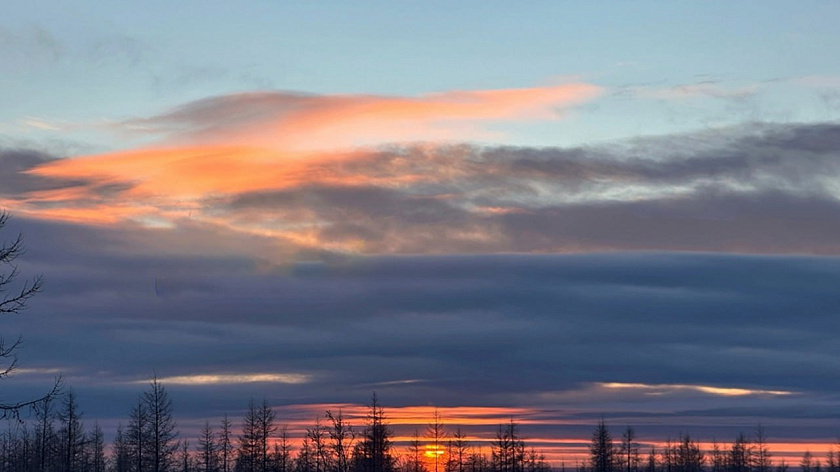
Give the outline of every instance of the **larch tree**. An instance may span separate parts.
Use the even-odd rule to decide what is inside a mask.
[[[124,432],[122,424],[121,423],[117,425],[115,438],[112,444],[112,465],[111,470],[114,472],[134,472],[131,466],[132,458],[131,447],[127,436]]]
[[[840,438],[836,442],[831,445],[827,454],[827,461],[826,466],[827,472],[840,472]]]
[[[510,422],[503,425],[499,425],[496,436],[494,440],[491,452],[491,460],[494,472],[523,472],[525,463],[525,444],[519,434],[519,425],[511,418]]]
[[[233,461],[234,452],[233,448],[232,439],[233,435],[232,430],[232,423],[229,419],[226,413],[225,413],[220,423],[219,438],[219,445],[220,467],[221,472],[231,472],[231,467],[230,466]]]
[[[90,460],[90,464],[89,468],[90,472],[106,472],[106,465],[105,442],[104,432],[98,422],[96,421],[87,441],[89,446]]]
[[[148,409],[141,396],[133,407],[130,413],[126,436],[126,446],[131,458],[130,463],[132,472],[146,472],[148,469],[147,462],[149,443],[148,433],[149,415]]]
[[[679,443],[676,447],[676,456],[675,463],[677,472],[703,472],[705,464],[705,456],[698,443],[691,438],[689,434],[685,434],[680,439]]]
[[[59,412],[60,428],[58,434],[61,440],[62,464],[62,470],[65,472],[75,472],[79,466],[79,463],[85,447],[85,435],[84,428],[81,422],[81,417],[75,395],[73,391],[70,390],[65,393],[61,411]]]
[[[328,410],[326,412],[326,417],[330,424],[328,432],[329,436],[329,447],[331,451],[333,460],[331,470],[334,472],[349,472],[350,467],[351,453],[355,436],[352,426],[347,423],[344,418],[339,408],[337,415]]]
[[[754,451],[753,446],[748,439],[743,433],[740,433],[733,443],[729,452],[728,469],[732,472],[750,472],[754,461],[753,453]]]
[[[293,467],[292,460],[292,448],[287,427],[284,426],[279,429],[279,434],[277,440],[274,444],[272,456],[273,468],[274,472],[291,472]]]
[[[810,450],[806,450],[803,454],[802,458],[800,462],[800,468],[801,472],[812,472],[814,468],[814,462]]]
[[[249,401],[248,408],[242,422],[241,434],[238,438],[238,447],[236,457],[236,465],[235,470],[238,472],[256,472],[258,463],[260,435],[259,414],[258,409],[252,397]]]
[[[720,446],[716,440],[713,440],[712,447],[710,452],[711,456],[711,472],[724,472],[726,468],[726,462],[725,457],[722,451]]]
[[[308,428],[306,432],[306,438],[309,442],[312,461],[312,472],[327,472],[331,467],[331,449],[328,443],[328,433],[327,428],[322,425],[319,418],[316,418],[315,424],[312,428]]]
[[[43,284],[43,277],[39,275],[27,281],[17,283],[20,273],[16,261],[25,251],[22,235],[19,234],[13,239],[0,242],[0,315],[10,315],[17,314],[26,309],[30,299],[42,291]],[[42,397],[32,400],[23,400],[10,403],[0,402],[0,418],[19,418],[20,411],[26,408],[35,408],[36,412],[42,406],[44,402],[58,395],[60,391],[61,382],[59,377],[50,391]],[[0,379],[5,379],[14,372],[18,365],[16,351],[22,341],[19,336],[15,341],[9,343],[0,337]],[[7,225],[10,216],[4,211],[0,210],[0,231]]]
[[[442,419],[437,408],[435,408],[433,412],[432,420],[427,426],[426,431],[426,435],[430,443],[432,456],[433,454],[432,461],[433,472],[441,472],[440,470],[441,456],[444,451],[442,445],[446,438],[446,433]]]
[[[603,419],[601,419],[593,433],[589,448],[590,456],[589,462],[592,472],[614,472],[616,460],[616,449],[609,431]]]
[[[447,449],[447,467],[446,472],[465,472],[465,466],[466,466],[469,454],[469,443],[467,440],[467,436],[459,426],[448,442]]]
[[[426,468],[423,462],[423,448],[420,439],[419,432],[415,429],[412,439],[409,443],[408,448],[408,455],[405,457],[403,470],[406,472],[426,472]]]
[[[757,424],[754,441],[754,472],[770,472],[772,468],[772,456],[767,446],[767,440],[764,428],[761,424]]]
[[[180,452],[178,456],[178,461],[180,464],[181,472],[191,472],[192,468],[192,458],[190,454],[189,447],[189,441],[185,439],[178,442]]]
[[[173,407],[172,402],[162,384],[154,376],[147,391],[143,393],[142,400],[148,415],[147,431],[149,440],[148,448],[150,461],[149,468],[150,472],[171,472],[175,459],[175,455],[179,445],[177,438],[176,424],[173,415]]]
[[[659,462],[657,458],[657,453],[655,447],[651,447],[649,451],[647,459],[645,468],[645,472],[658,472],[659,468]]]
[[[37,430],[36,435],[37,439],[38,467],[39,472],[46,472],[49,461],[53,454],[55,434],[54,421],[56,415],[53,404],[54,398],[48,398],[43,401],[42,406],[36,414],[37,421],[36,426]]]
[[[634,429],[628,426],[622,435],[622,440],[620,444],[620,453],[622,468],[625,472],[638,472],[640,468],[640,455],[639,446],[636,442],[636,434]]]
[[[219,448],[215,432],[208,421],[206,421],[199,435],[197,447],[199,466],[201,472],[218,472]]]
[[[360,440],[354,448],[353,460],[354,464],[354,472],[393,472],[395,468],[395,460],[392,454],[392,432],[388,424],[382,407],[374,393],[368,406],[368,412],[364,429]]]
[[[258,450],[259,472],[267,472],[269,469],[270,445],[270,439],[277,429],[275,422],[277,417],[264,398],[258,412],[257,423],[259,436],[258,441]]]

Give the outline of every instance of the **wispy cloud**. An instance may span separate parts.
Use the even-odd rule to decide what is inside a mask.
[[[36,374],[60,374],[68,371],[64,368],[50,367],[48,368],[18,368],[14,369],[14,373],[19,375]]]
[[[667,395],[673,393],[684,391],[689,391],[702,393],[712,395],[728,397],[734,397],[758,395],[780,396],[793,394],[796,392],[781,390],[771,390],[703,385],[671,384],[655,384],[633,383],[608,382],[597,384],[608,389],[623,390],[639,390],[648,395]]]
[[[640,98],[668,100],[683,100],[695,98],[709,98],[729,100],[743,100],[754,96],[759,90],[759,84],[753,84],[741,87],[734,87],[722,84],[715,81],[701,81],[701,82],[682,84],[666,87],[632,87],[621,92],[627,93],[628,89],[633,96]]]
[[[335,149],[404,141],[463,140],[488,136],[488,131],[482,127],[482,123],[497,121],[544,120],[561,118],[563,109],[596,97],[602,90],[597,86],[581,83],[533,88],[444,92],[413,97],[365,95],[315,95],[287,92],[256,92],[208,98],[189,103],[163,114],[147,118],[127,120],[116,125],[120,129],[160,136],[169,141],[234,146],[244,146],[287,151]]]
[[[43,119],[35,117],[26,117],[23,121],[24,125],[43,130],[50,130],[55,131],[61,129],[60,125],[55,124]]]
[[[169,376],[156,379],[163,384],[200,386],[211,385],[219,385],[255,383],[303,384],[311,381],[311,375],[292,373],[249,373],[245,374],[202,374]],[[146,380],[132,382],[135,383],[144,384],[149,382]]]

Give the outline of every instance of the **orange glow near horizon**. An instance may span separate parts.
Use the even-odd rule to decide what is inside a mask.
[[[590,437],[533,437],[526,434],[525,441],[528,448],[533,447],[538,453],[543,454],[548,462],[555,466],[573,467],[588,460]],[[832,448],[836,449],[836,444],[828,440],[824,442],[794,442],[790,441],[768,442],[767,447],[775,464],[783,460],[790,466],[796,467],[806,451],[811,452],[813,460],[820,460],[824,463],[827,455]],[[465,438],[469,445],[470,453],[490,454],[494,440],[492,427],[478,435],[469,435]],[[446,453],[446,439],[436,449],[429,438],[420,437],[423,447],[423,455],[427,465],[433,464],[435,455],[442,458]],[[394,454],[398,456],[407,456],[411,454],[410,444],[414,439],[414,435],[394,435],[392,439],[394,447]],[[650,440],[642,438],[638,442],[641,447],[642,460],[646,460],[651,446],[655,448],[660,453],[666,444],[665,440]],[[289,443],[296,449],[302,445],[305,429],[298,431],[290,430]],[[698,441],[697,443],[708,457],[712,447],[712,441]],[[724,452],[732,443],[720,442],[719,446]],[[416,425],[420,431],[425,427],[425,423]]]
[[[388,407],[386,414],[388,423],[395,426],[414,425],[425,425],[436,409],[440,415],[441,424],[455,426],[497,425],[509,421],[514,417],[519,424],[559,424],[554,420],[550,421],[534,417],[540,410],[528,408],[502,407],[461,406],[451,407],[416,406],[406,406],[402,407]],[[297,405],[286,407],[280,407],[281,415],[285,412],[290,413],[295,417],[300,417],[301,424],[309,424],[309,418],[318,416],[327,410],[337,411],[341,410],[343,415],[352,421],[359,424],[366,417],[368,410],[367,406],[352,404],[313,404],[311,405]],[[304,416],[299,412],[308,412]],[[291,424],[298,424],[297,420]]]
[[[563,465],[569,469],[588,460],[590,437],[544,438],[526,437],[526,445],[529,449],[533,446],[536,451],[544,455],[547,461],[555,467]],[[833,447],[836,452],[836,444],[829,441],[823,442],[788,442],[768,442],[767,446],[775,465],[784,460],[786,464],[792,467],[797,467],[805,451],[811,452],[813,461],[820,460],[824,463],[828,453]],[[490,454],[493,442],[492,431],[488,431],[486,436],[466,436],[470,447],[470,453]],[[424,444],[423,455],[427,465],[434,464],[435,453],[438,457],[444,457],[446,453],[446,442],[439,445],[436,453],[433,444],[429,444],[429,438],[420,438]],[[414,440],[413,436],[398,436],[393,436],[394,454],[398,456],[407,456],[411,454],[409,443]],[[658,452],[666,445],[665,441],[651,441],[640,439],[642,461],[646,461],[650,446],[654,446]],[[296,450],[302,445],[304,430],[289,438],[289,443]],[[707,459],[712,447],[712,442],[698,442]],[[725,451],[730,443],[719,443],[719,447]],[[279,441],[275,438],[272,443]]]
[[[385,408],[386,421],[393,429],[392,441],[396,455],[410,455],[410,443],[415,440],[414,431],[418,433],[423,449],[423,455],[428,465],[437,456],[445,455],[448,442],[457,427],[464,427],[462,431],[472,453],[490,454],[498,426],[514,419],[520,426],[520,432],[528,448],[532,447],[544,455],[552,465],[570,467],[587,460],[591,437],[587,435],[565,435],[562,431],[563,427],[595,426],[592,419],[565,418],[562,412],[548,412],[530,408],[463,406],[453,407],[406,406]],[[346,421],[358,431],[363,427],[368,406],[353,404],[306,404],[278,407],[274,409],[287,427],[295,447],[299,447],[307,428],[312,427],[316,418],[321,418],[327,409],[336,414],[340,409]],[[809,451],[815,460],[824,459],[828,452],[838,446],[830,439],[819,441],[798,441],[789,439],[767,440],[767,445],[774,461],[784,460],[788,465],[797,466],[804,451]],[[439,415],[447,434],[436,449],[432,438],[423,436],[435,410]],[[663,438],[643,437],[637,439],[644,461],[651,447],[661,452],[668,442]],[[529,433],[529,425],[540,426],[555,425],[558,432],[556,436],[535,436]],[[692,437],[706,454],[712,449],[713,441]],[[731,439],[717,443],[724,452],[731,446]],[[621,436],[617,431],[613,431],[614,438]]]

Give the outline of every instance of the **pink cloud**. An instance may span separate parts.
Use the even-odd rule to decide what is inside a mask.
[[[286,150],[340,149],[393,142],[416,141],[464,140],[494,136],[482,125],[488,122],[559,119],[561,110],[592,99],[601,93],[601,88],[589,84],[577,83],[543,87],[495,90],[454,91],[410,97],[363,95],[307,95],[282,92],[256,92],[210,98],[187,104],[168,113],[145,119],[131,120],[121,124],[125,129],[161,135],[170,142],[256,146]]]

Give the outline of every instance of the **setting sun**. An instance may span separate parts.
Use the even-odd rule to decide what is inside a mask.
[[[440,457],[446,453],[445,448],[441,445],[426,445],[424,455],[429,458],[433,458]]]

